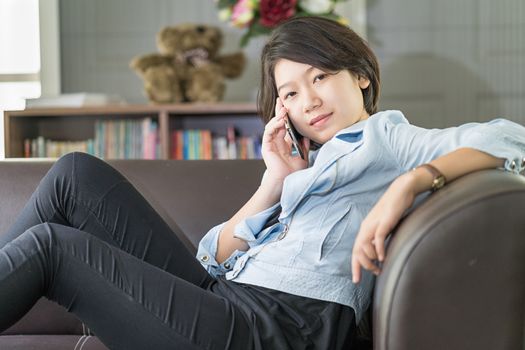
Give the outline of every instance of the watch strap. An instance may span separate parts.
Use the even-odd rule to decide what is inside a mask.
[[[433,178],[432,183],[432,188],[431,186],[432,191],[436,191],[443,187],[446,183],[446,179],[442,173],[435,167],[431,164],[425,163],[426,164],[422,164],[415,168],[415,169],[419,168],[423,168],[425,169],[432,174]]]

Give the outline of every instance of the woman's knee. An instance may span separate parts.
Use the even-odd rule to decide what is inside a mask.
[[[79,181],[77,176],[79,164],[93,162],[92,156],[79,152],[73,152],[62,156],[54,163],[40,183],[38,191],[40,195],[47,193],[51,193],[53,198],[61,198],[61,203],[75,193]],[[91,167],[89,164],[87,167]]]
[[[49,252],[49,249],[53,244],[56,241],[53,236],[53,230],[49,223],[40,223],[29,228],[5,245],[3,249],[9,251],[14,248],[18,255],[21,251],[23,256],[30,255],[34,252],[39,251],[45,251]]]
[[[62,244],[78,240],[76,232],[82,232],[78,230],[71,227],[59,224],[45,222],[33,226],[26,230],[22,235],[27,237],[35,242],[38,246],[43,247],[52,247],[58,244]]]
[[[121,181],[124,177],[115,169],[105,161],[89,154],[80,152],[73,152],[65,155],[58,159],[53,167],[55,171],[63,175],[71,175],[77,183],[91,183],[94,181],[99,181],[103,182],[108,181],[112,183],[116,181]]]
[[[30,236],[38,243],[42,245],[48,245],[53,239],[53,229],[52,224],[45,222],[47,223],[41,223],[33,226],[26,230],[21,236]]]
[[[124,178],[117,170],[105,161],[101,159],[86,153],[76,152],[72,153],[74,165],[74,170],[76,175],[79,180],[83,180],[90,182],[97,178],[97,181],[104,180],[109,182],[120,181]]]
[[[73,157],[74,159],[74,153],[69,153],[60,157],[53,165],[50,170],[50,172],[52,172],[66,174],[70,173],[73,167],[74,162]]]
[[[71,152],[62,156],[55,162],[54,167],[66,170],[73,170],[75,166],[82,165],[92,166],[94,164],[103,163],[102,160],[86,153],[80,152]]]
[[[62,156],[55,162],[49,172],[58,175],[71,175],[75,173],[75,169],[80,165],[86,165],[90,167],[92,163],[103,162],[97,158],[85,153],[79,152],[72,152],[66,154]]]

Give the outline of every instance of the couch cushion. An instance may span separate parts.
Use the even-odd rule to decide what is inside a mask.
[[[94,336],[68,335],[4,335],[0,337],[0,349],[19,350],[109,350]]]
[[[119,160],[109,162],[123,173],[139,190],[172,228],[180,228],[191,244],[190,249],[195,250],[201,237],[213,226],[230,218],[248,200],[258,187],[265,168],[262,160],[213,160],[191,161],[152,161],[142,160],[132,161]]]
[[[109,162],[129,179],[174,230],[184,232],[182,239],[194,251],[201,237],[214,225],[230,218],[245,202],[253,193],[258,186],[264,170],[263,160],[206,160],[200,161],[150,160],[115,160]],[[53,162],[1,161],[0,166],[0,234],[8,229],[39,182]]]
[[[11,327],[1,334],[15,335],[24,334],[35,334],[46,335],[61,334],[78,335],[87,334],[88,330],[86,326],[81,323],[73,314],[67,312],[65,308],[45,298],[41,298],[26,315]]]

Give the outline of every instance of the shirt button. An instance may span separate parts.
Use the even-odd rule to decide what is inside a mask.
[[[205,262],[209,261],[209,256],[207,255],[202,256],[200,259],[202,262]]]
[[[516,162],[513,160],[510,165],[510,169],[513,170],[516,168]]]
[[[288,225],[284,224],[284,226],[283,231],[279,234],[277,238],[278,240],[282,240],[287,234],[289,227],[288,229]]]
[[[225,269],[230,269],[231,267],[232,266],[228,263],[225,263],[224,266]]]

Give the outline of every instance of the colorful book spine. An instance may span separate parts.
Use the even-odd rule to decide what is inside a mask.
[[[207,160],[214,159],[254,159],[261,158],[260,149],[260,138],[251,136],[238,136],[238,132],[231,126],[226,131],[226,136],[218,135],[214,135],[211,130],[196,130],[192,129],[180,130],[172,130],[169,137],[170,143],[170,159],[187,160],[203,159]]]
[[[23,157],[59,157],[64,154],[74,151],[81,151],[106,159],[159,159],[161,152],[158,123],[154,118],[146,118],[120,119],[102,119],[95,121],[93,128],[94,137],[88,140],[72,141],[62,141],[46,139],[42,136],[32,139],[24,139],[23,144]],[[246,136],[240,136],[238,131],[230,125],[222,134],[215,134],[210,130],[198,130],[194,129],[178,130],[172,130],[169,136],[169,158],[181,160],[214,159],[246,159],[261,158],[261,146],[260,137]]]

